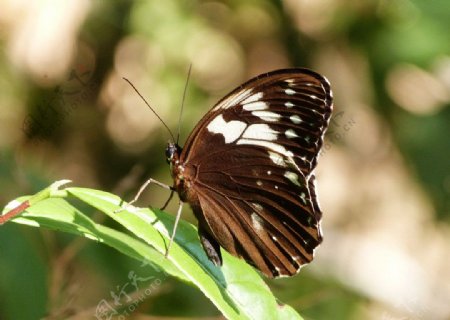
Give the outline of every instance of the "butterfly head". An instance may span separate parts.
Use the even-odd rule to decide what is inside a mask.
[[[172,176],[177,176],[179,171],[180,171],[179,166],[180,168],[179,158],[182,150],[180,146],[178,144],[171,142],[169,142],[166,149],[165,154],[166,152],[166,160],[169,165],[171,170]]]
[[[168,164],[173,164],[177,161],[178,161],[180,153],[181,153],[181,147],[176,144],[172,142],[169,142],[168,144],[165,152],[166,156],[166,160]]]
[[[185,169],[184,165],[180,161],[180,157],[182,149],[177,143],[169,142],[166,149],[166,160],[170,166],[170,170],[171,174],[174,179],[174,187],[179,195],[181,200],[185,202],[187,201],[186,194],[185,185],[190,183],[185,179]]]

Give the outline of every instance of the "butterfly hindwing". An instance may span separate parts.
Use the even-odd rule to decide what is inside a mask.
[[[308,182],[301,171],[296,172],[291,169],[276,170],[272,164],[265,160],[268,156],[262,147],[252,151],[249,157],[249,146],[237,146],[241,153],[234,161],[229,161],[228,154],[239,153],[237,149],[211,156],[209,161],[201,166],[196,182],[203,218],[220,245],[228,251],[247,260],[269,276],[290,275],[295,274],[301,265],[312,260],[313,250],[321,241],[319,222],[320,213],[315,211],[316,200],[309,191]]]

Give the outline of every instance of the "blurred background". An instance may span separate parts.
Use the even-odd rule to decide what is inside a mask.
[[[128,77],[175,132],[178,124],[178,117],[189,64],[193,65],[181,128],[182,144],[201,116],[229,91],[254,75],[274,69],[297,66],[312,68],[328,77],[334,91],[335,109],[317,171],[317,181],[323,213],[324,242],[316,252],[316,259],[295,278],[268,281],[275,295],[308,319],[450,319],[450,3],[446,0],[358,0],[254,0],[202,1],[196,0],[109,1],[93,0],[41,1],[3,0],[0,20],[0,206],[19,196],[36,192],[58,179],[72,179],[75,186],[98,188],[130,200],[148,176],[168,184],[172,183],[164,152],[169,133],[121,77]],[[100,307],[116,311],[115,318],[152,319],[163,317],[220,319],[220,314],[199,290],[167,277],[155,284],[155,270],[128,259],[110,248],[65,234],[11,224],[0,227],[0,319],[94,319]],[[143,283],[155,286],[150,295],[133,308],[117,305],[115,297],[131,295],[140,287],[130,281],[132,274]],[[153,186],[145,192],[137,205],[161,207],[169,194]],[[98,221],[110,226],[115,224],[92,212]],[[195,222],[187,207],[182,218]],[[175,213],[175,204],[166,211]]]

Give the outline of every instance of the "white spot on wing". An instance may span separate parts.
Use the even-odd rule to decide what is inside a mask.
[[[287,138],[294,138],[299,137],[293,129],[289,129],[285,131],[285,134]]]
[[[286,102],[285,105],[287,108],[291,108],[295,105],[291,102]]]
[[[277,165],[282,167],[286,167],[287,165],[285,161],[284,160],[283,156],[277,153],[270,151],[268,151],[269,155],[270,158],[273,163]]]
[[[303,191],[300,195],[300,197],[303,203],[306,204],[306,196],[304,192]]]
[[[281,115],[273,112],[267,111],[254,111],[253,110],[252,115],[256,116],[265,121],[269,121],[273,122],[274,121],[278,121],[281,117]]]
[[[269,108],[268,104],[262,101],[254,101],[256,102],[251,102],[243,105],[243,109],[247,111],[255,111],[264,110]]]
[[[285,93],[288,95],[294,95],[295,94],[295,90],[288,88],[289,89],[285,89]]]
[[[230,143],[234,141],[240,137],[242,133],[247,127],[246,123],[239,121],[234,121],[226,122],[221,114],[210,122],[207,127],[208,131],[212,133],[221,134],[224,138],[226,143]]]
[[[302,119],[297,115],[292,115],[290,118],[290,119],[293,123],[298,124],[302,122]]]
[[[293,183],[299,186],[300,186],[300,183],[298,179],[298,175],[295,173],[290,171],[286,171],[284,175],[287,178]]]
[[[263,206],[261,204],[257,203],[252,203],[253,208],[257,211],[260,212],[263,210]]]
[[[256,183],[258,186],[262,186],[263,184],[264,183],[260,180],[257,180]]]
[[[257,232],[260,232],[264,230],[264,222],[260,216],[255,212],[254,211],[251,215],[252,224],[254,228]]]
[[[243,134],[243,138],[260,140],[273,141],[277,139],[278,133],[277,131],[273,130],[266,124],[254,124],[249,126],[248,127]],[[238,142],[240,141],[244,139],[240,139]]]
[[[251,95],[240,103],[244,104],[248,104],[252,102],[255,102],[259,100],[263,97],[263,92],[259,92],[252,95]],[[250,91],[253,89],[249,89]]]

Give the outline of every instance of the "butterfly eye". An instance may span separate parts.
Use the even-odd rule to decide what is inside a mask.
[[[166,160],[169,164],[170,163],[173,157],[174,153],[175,149],[174,151],[173,145],[169,144],[166,149],[165,152],[166,156]]]
[[[172,143],[169,143],[167,147],[165,152],[166,156],[166,161],[170,164],[172,161],[174,157],[177,157],[178,159],[178,156],[181,152],[181,148],[179,148],[176,144]]]

